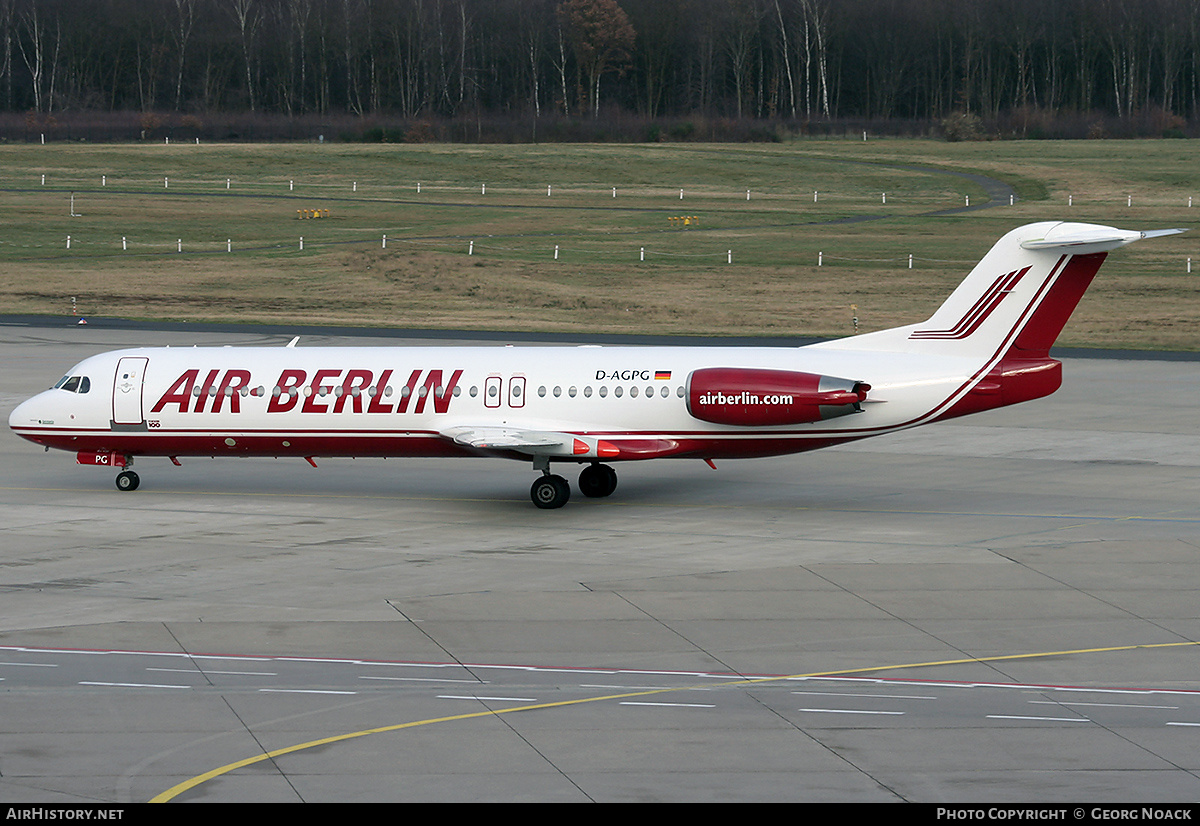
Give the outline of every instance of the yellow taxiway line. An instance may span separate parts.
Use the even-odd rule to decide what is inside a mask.
[[[583,698],[462,714],[385,726],[337,735],[278,749],[222,766],[186,780],[160,793],[148,802],[154,803],[169,802],[181,794],[235,770],[296,752],[371,735],[448,722],[520,712],[524,712],[688,690],[695,686],[681,686]],[[724,684],[720,687],[751,685],[778,681],[952,665],[1054,657],[1085,654],[1200,645],[1200,640],[1174,643],[1146,644],[958,659],[849,669],[747,679]]]

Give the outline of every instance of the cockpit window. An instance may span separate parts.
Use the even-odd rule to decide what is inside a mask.
[[[90,379],[85,376],[65,376],[55,385],[55,389],[60,389],[69,392],[82,394],[90,391]]]

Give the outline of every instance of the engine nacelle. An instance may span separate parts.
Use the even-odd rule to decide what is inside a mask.
[[[697,419],[718,424],[748,426],[771,426],[801,424],[829,419],[859,411],[871,385],[862,382],[801,372],[768,369],[719,367],[695,370],[689,376],[687,386],[687,407],[690,414]]]

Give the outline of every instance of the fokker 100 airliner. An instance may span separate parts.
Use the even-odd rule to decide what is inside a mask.
[[[577,488],[588,497],[610,496],[618,484],[611,463],[666,457],[712,460],[788,454],[822,448],[1046,396],[1061,383],[1061,365],[1048,351],[1109,251],[1140,239],[1183,232],[1177,229],[1140,232],[1080,223],[1044,222],[1020,227],[1003,236],[927,322],[800,347],[295,347],[214,347],[129,349],[93,356],[76,365],[55,386],[18,405],[8,420],[13,431],[36,444],[75,452],[78,463],[120,468],[115,486],[132,492],[140,482],[131,467],[136,456],[234,456],[317,457],[441,457],[496,456],[528,461],[539,472],[530,496],[539,508],[561,508],[571,496],[568,480],[551,472],[551,463],[582,464]]]

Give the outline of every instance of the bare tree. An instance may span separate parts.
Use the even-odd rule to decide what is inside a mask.
[[[739,119],[743,117],[746,98],[750,91],[751,58],[759,44],[759,29],[767,11],[761,0],[732,0],[728,5],[722,39],[725,52],[728,56],[734,90],[736,115]]]
[[[256,54],[254,43],[258,28],[262,21],[262,11],[256,0],[229,0],[230,10],[238,29],[245,70],[245,79],[250,111],[256,111],[257,107],[256,89],[254,79],[254,67]]]
[[[176,75],[175,108],[178,112],[182,107],[182,92],[187,49],[195,20],[195,12],[196,0],[174,0],[175,14],[175,24],[172,29],[172,34],[176,47]]]
[[[811,117],[812,86],[815,80],[817,105],[821,117],[830,117],[830,102],[828,72],[828,32],[830,11],[824,0],[800,0],[804,18],[806,70],[805,74],[806,94],[806,113]]]
[[[4,87],[4,101],[6,109],[11,109],[13,105],[13,42],[14,20],[14,0],[0,0],[0,26],[2,30],[0,37],[0,73],[3,77]]]
[[[785,76],[787,84],[790,113],[792,118],[796,118],[797,108],[795,87],[791,64],[790,51],[786,25],[780,0],[774,0],[776,15],[781,46],[780,50],[783,57]]]
[[[636,34],[626,14],[614,0],[566,0],[559,8],[559,15],[563,22],[579,68],[588,80],[587,93],[589,108],[595,118],[599,115],[601,77],[609,71],[623,67],[628,61],[636,38]]]
[[[54,26],[53,44],[50,43],[51,36],[47,30],[47,24],[39,15],[39,6],[35,1],[24,12],[21,17],[26,37],[18,37],[18,46],[31,77],[35,111],[51,111],[53,107],[53,100],[55,73],[58,61],[58,53],[62,38],[61,19],[55,17]]]

